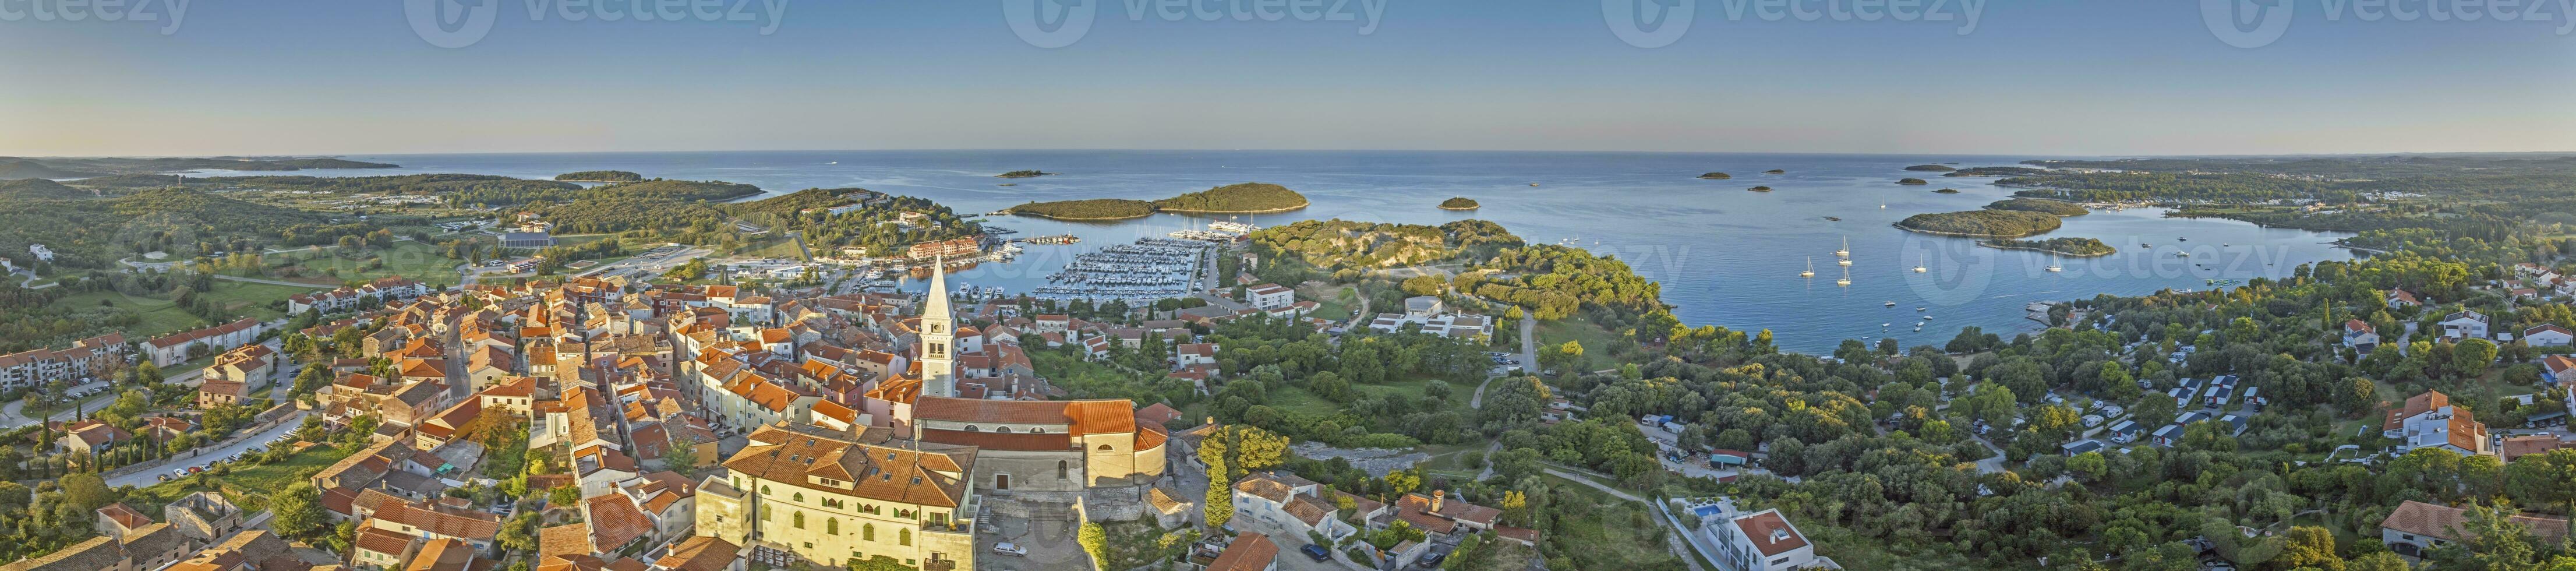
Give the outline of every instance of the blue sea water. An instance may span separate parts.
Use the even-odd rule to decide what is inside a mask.
[[[2008,165],[2040,156],[1989,156],[1538,152],[977,150],[973,151],[806,151],[400,155],[343,157],[403,165],[396,169],[304,171],[316,176],[368,176],[415,173],[472,173],[544,178],[575,170],[629,170],[651,177],[749,183],[779,195],[807,188],[856,187],[933,199],[969,215],[1029,201],[1104,197],[1154,199],[1238,182],[1270,182],[1296,189],[1314,202],[1303,211],[1240,217],[1261,226],[1322,218],[1425,224],[1475,218],[1495,221],[1533,243],[1562,243],[1617,256],[1662,285],[1663,296],[1685,323],[1772,330],[1784,349],[1826,353],[1844,339],[1895,337],[1907,346],[1943,343],[1968,324],[2002,335],[2038,329],[2022,308],[2030,302],[2209,288],[2206,280],[2286,276],[2299,264],[2354,256],[2328,244],[2344,234],[2268,228],[2228,220],[2164,218],[2158,209],[2107,210],[2066,219],[2065,228],[2039,237],[2095,237],[2121,250],[2113,256],[2080,259],[1979,247],[1972,239],[1923,235],[1890,226],[1912,214],[1973,209],[2012,193],[1984,178],[1946,178],[1902,169],[1913,164]],[[1034,246],[1016,263],[986,265],[952,276],[955,281],[1027,291],[1078,251],[1204,225],[1210,218],[1160,214],[1131,221],[1086,224],[1000,216],[988,223],[1022,231],[1021,236],[1073,233],[1086,238],[1079,246]],[[1477,199],[1483,208],[1470,212],[1438,210],[1435,204],[1454,195]],[[1852,286],[1834,285],[1845,270],[1832,254],[1848,239]],[[1034,168],[1061,175],[1005,180],[993,174]],[[1731,173],[1732,180],[1696,179],[1710,170]],[[1893,184],[1908,176],[1930,180],[1926,187]],[[1812,261],[1816,277],[1797,276]]]

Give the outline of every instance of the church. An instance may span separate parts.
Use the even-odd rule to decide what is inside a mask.
[[[931,444],[974,447],[977,451],[970,479],[978,492],[996,492],[1041,501],[1081,501],[1092,520],[1131,519],[1144,510],[1146,494],[1165,473],[1168,435],[1161,426],[1137,421],[1134,402],[1121,399],[1053,401],[960,398],[956,370],[956,324],[942,268],[934,268],[921,320],[917,360],[920,366],[919,394],[901,409],[909,418],[896,418],[890,423],[915,441]]]

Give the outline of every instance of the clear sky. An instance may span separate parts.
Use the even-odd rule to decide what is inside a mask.
[[[1793,0],[1816,20],[1763,19],[1761,0],[1187,0],[1166,20],[1157,0],[820,0],[468,0],[456,14],[493,14],[488,31],[452,49],[417,31],[405,8],[439,11],[443,0],[191,0],[172,28],[173,0],[126,0],[158,21],[62,21],[62,0],[0,0],[0,155],[164,155],[897,148],[1468,149],[2050,154],[2246,154],[2576,150],[2576,35],[2563,34],[2576,0],[2541,0],[2513,10],[2553,17],[2547,22],[2433,21],[2423,0],[2397,0],[2399,15],[2366,21],[2349,0],[2289,0],[2286,31],[2256,48],[2233,47],[2204,20],[2202,3],[2189,0],[1938,0],[1951,21],[1859,21],[1864,0]],[[1012,13],[1058,13],[1070,6],[1097,14],[1085,33],[1026,39],[1012,28]],[[1694,14],[1683,35],[1639,40],[1616,32],[1604,12],[1661,11],[1668,26],[1684,5]],[[601,21],[602,16],[696,1],[753,21]],[[1295,6],[1352,16],[1300,21]]]

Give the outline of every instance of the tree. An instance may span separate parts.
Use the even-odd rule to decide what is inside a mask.
[[[1409,493],[1419,488],[1422,483],[1422,477],[1418,469],[1390,471],[1384,478],[1393,494],[1398,495]]]
[[[2320,571],[2343,571],[2346,563],[2335,553],[2335,541],[2330,531],[2322,527],[2306,526],[2293,526],[2287,531],[2285,544],[2281,554],[2273,560],[2276,566],[2294,569],[2311,568]]]
[[[538,522],[534,512],[523,512],[503,524],[497,536],[498,543],[506,550],[532,552],[540,548],[534,531]]]
[[[2483,375],[2495,359],[2499,349],[2494,342],[2483,339],[2472,338],[2457,343],[2453,349],[2452,356],[2454,367],[2463,377],[2477,377]]]
[[[2503,488],[2506,494],[2525,504],[2539,506],[2548,506],[2562,510],[2576,510],[2576,487],[2569,484],[2576,481],[2576,449],[2561,449],[2542,454],[2526,455],[2505,466]]]
[[[1078,543],[1093,557],[1096,569],[1109,569],[1109,557],[1106,532],[1104,527],[1096,522],[1085,521],[1080,528],[1077,537]]]
[[[272,528],[283,536],[300,539],[310,539],[329,528],[329,515],[322,504],[318,489],[311,482],[299,480],[290,484],[270,498],[270,508],[274,518],[271,523]]]
[[[86,510],[95,510],[120,499],[120,494],[106,486],[99,475],[92,473],[77,473],[61,477],[57,482],[70,501]]]

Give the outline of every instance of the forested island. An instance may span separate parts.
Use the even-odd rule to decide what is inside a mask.
[[[1732,177],[1728,173],[1720,172],[1709,172],[1698,176],[1699,179],[1718,180],[1729,179]]]
[[[1929,183],[1922,179],[1916,178],[1902,178],[1895,182],[1901,185],[1925,185]]]
[[[1747,189],[1748,191],[1759,192],[1770,192],[1774,190],[1772,187],[1766,186],[1754,186]]]
[[[1974,210],[1954,212],[1917,214],[1894,224],[1898,228],[1925,233],[1981,237],[2016,238],[2039,234],[2055,230],[2062,226],[2059,217],[2045,213],[2017,210]]]
[[[568,182],[599,182],[614,183],[639,182],[646,180],[640,174],[628,171],[612,170],[596,170],[592,171],[581,171],[557,175],[553,180]]]
[[[1765,174],[1784,174],[1786,171],[1782,169],[1772,169],[1765,171]]]
[[[2002,249],[2034,250],[2075,257],[2096,257],[2116,253],[2116,249],[2094,238],[2059,237],[2042,240],[1997,239],[1980,241],[1981,245]]]
[[[1988,204],[1984,208],[1998,210],[2013,210],[2038,212],[2060,216],[2075,216],[2089,214],[2089,210],[2079,205],[2064,201],[2027,198],[2011,198]]]
[[[1067,220],[1110,220],[1143,217],[1157,212],[1212,213],[1230,214],[1280,212],[1306,208],[1310,203],[1303,195],[1279,185],[1266,183],[1240,183],[1149,202],[1130,199],[1085,199],[1041,202],[1035,201],[1007,208],[1003,212]]]
[[[1920,164],[1904,167],[1904,170],[1910,171],[1933,172],[1950,172],[1958,170],[1956,168],[1938,164]]]
[[[1016,170],[996,175],[995,176],[999,178],[1030,178],[1049,175],[1059,174],[1061,173],[1050,173],[1037,170]]]
[[[1003,209],[1009,213],[1065,220],[1111,220],[1135,218],[1150,216],[1154,211],[1153,203],[1130,199],[1078,199],[1074,200],[1039,202],[1035,201]]]
[[[1933,191],[1934,193],[1947,194],[1960,194],[1962,191],[1952,188],[1943,188]]]
[[[1454,197],[1441,202],[1438,207],[1442,209],[1451,210],[1474,210],[1480,208],[1480,204],[1475,200],[1463,197]]]
[[[0,179],[39,178],[82,178],[134,174],[151,174],[201,170],[262,171],[290,171],[308,169],[344,169],[395,168],[395,164],[354,161],[332,158],[254,158],[230,157],[196,158],[35,158],[0,157]]]

